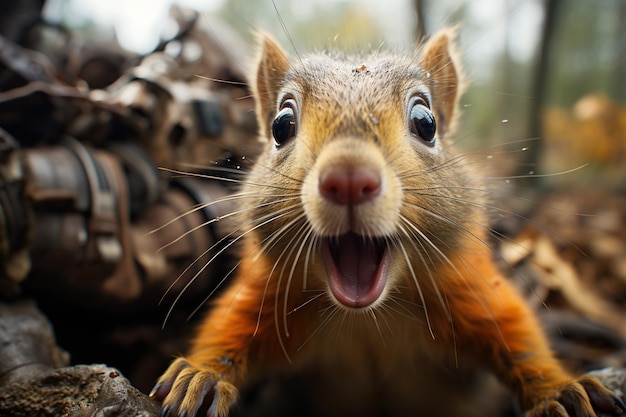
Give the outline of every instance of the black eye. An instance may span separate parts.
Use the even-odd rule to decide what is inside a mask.
[[[409,125],[411,133],[417,136],[429,145],[433,145],[436,140],[435,133],[436,135],[436,122],[433,114],[422,99],[417,99],[412,102],[409,117]]]
[[[296,135],[296,126],[295,103],[293,99],[287,99],[282,105],[272,124],[272,132],[276,146],[280,146]]]

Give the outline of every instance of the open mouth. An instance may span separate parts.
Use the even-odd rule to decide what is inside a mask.
[[[336,300],[347,307],[356,308],[363,308],[371,305],[379,299],[385,287],[390,260],[389,250],[387,245],[383,239],[366,237],[352,233],[348,233],[337,237],[325,238],[323,245],[323,257],[328,276],[329,287]]]

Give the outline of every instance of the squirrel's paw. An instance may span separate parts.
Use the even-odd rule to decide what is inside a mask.
[[[614,395],[610,390],[605,387],[593,376],[585,375],[573,381],[561,389],[560,393],[556,399],[543,401],[534,408],[526,413],[524,417],[575,417],[573,416],[596,417],[597,415],[620,416],[626,416],[626,406],[622,400]]]
[[[207,417],[224,417],[228,416],[230,408],[236,400],[238,393],[234,385],[223,380],[220,373],[210,368],[201,368],[193,366],[184,358],[177,358],[160,378],[150,393],[151,397],[162,401],[161,417],[195,417],[201,409]]]

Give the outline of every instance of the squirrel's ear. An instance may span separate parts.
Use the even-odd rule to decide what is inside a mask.
[[[433,104],[435,113],[438,119],[437,125],[443,135],[450,133],[454,126],[458,111],[457,110],[458,102],[462,93],[461,69],[458,62],[457,53],[453,40],[456,34],[455,29],[446,29],[439,32],[425,43],[423,47],[420,64],[429,78],[433,96]]]
[[[275,115],[277,100],[277,96],[285,77],[285,73],[289,70],[290,65],[286,54],[276,41],[267,34],[259,32],[257,36],[259,40],[260,52],[255,73],[256,78],[252,82],[256,100],[257,119],[261,130],[268,139],[271,135],[271,123]]]

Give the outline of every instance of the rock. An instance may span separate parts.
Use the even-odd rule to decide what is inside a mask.
[[[52,369],[32,379],[21,380],[2,388],[0,395],[0,415],[15,417],[48,416],[87,417],[148,417],[157,416],[159,412],[157,404],[134,388],[116,369],[101,365],[79,365],[58,369]]]
[[[159,412],[158,405],[131,385],[129,381],[116,369],[101,365],[81,365],[69,367],[60,367],[68,364],[68,355],[57,347],[50,324],[38,310],[33,302],[21,301],[14,303],[0,303],[0,396],[0,416],[15,417],[49,416],[80,417],[146,417],[157,416]]]
[[[588,374],[593,375],[599,379],[606,387],[613,391],[615,395],[622,399],[626,400],[625,394],[626,390],[626,368],[620,368],[609,367],[591,372]]]
[[[13,381],[30,378],[49,369],[67,366],[69,362],[69,354],[57,347],[53,331],[50,324],[37,308],[33,301],[21,300],[10,303],[0,303],[0,364],[0,387]]]

